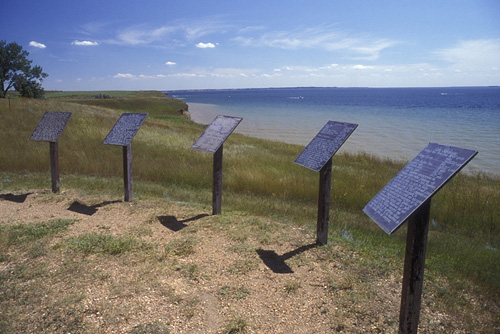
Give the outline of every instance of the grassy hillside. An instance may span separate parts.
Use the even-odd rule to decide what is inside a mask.
[[[46,100],[0,99],[0,194],[26,191],[30,189],[50,189],[49,148],[48,143],[28,141],[30,135],[44,111],[69,111],[73,114],[59,142],[61,177],[61,190],[71,189],[86,193],[96,193],[120,196],[122,192],[122,148],[101,143],[122,112],[148,112],[149,116],[133,141],[133,162],[134,198],[138,201],[155,198],[198,205],[209,205],[211,201],[212,155],[189,148],[205,128],[189,121],[179,112],[186,107],[184,102],[168,98],[157,92],[48,92]],[[442,288],[442,295],[438,297],[445,308],[454,308],[456,303],[469,303],[460,297],[461,291],[468,289],[497,307],[500,294],[500,180],[480,175],[472,176],[458,175],[433,198],[427,260],[426,282],[429,286],[438,285]],[[272,218],[293,228],[305,229],[314,238],[318,185],[318,174],[292,163],[304,147],[257,139],[233,134],[224,145],[223,213]],[[389,237],[360,210],[403,167],[402,163],[378,159],[373,156],[340,154],[333,158],[331,218],[330,216],[330,242],[360,252],[363,258],[381,270],[395,271],[400,276],[404,254],[405,228]],[[443,278],[447,284],[440,285]]]

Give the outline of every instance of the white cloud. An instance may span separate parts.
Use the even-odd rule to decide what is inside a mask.
[[[368,66],[360,64],[356,65],[355,65],[351,68],[359,70],[374,69],[374,67],[372,66]]]
[[[195,77],[200,77],[202,76],[192,73],[175,73],[177,74],[168,75],[171,77],[188,77],[186,78]]]
[[[31,41],[29,44],[30,46],[42,49],[46,48],[46,45],[43,44],[35,41]]]
[[[500,66],[500,39],[494,39],[492,40],[475,40],[461,41],[454,47],[445,49],[441,49],[434,52],[438,57],[448,62],[465,66],[469,68],[480,68],[489,69]]]
[[[204,19],[188,22],[179,20],[171,22],[167,25],[156,27],[151,27],[147,25],[136,25],[128,27],[118,32],[116,38],[106,41],[113,44],[139,46],[140,45],[147,45],[159,47],[171,47],[186,46],[190,45],[193,41],[209,34],[225,32],[229,28],[227,24],[222,23],[217,20],[206,19]]]
[[[331,64],[329,65],[323,66],[318,69],[322,70],[325,70],[338,68],[339,64]]]
[[[117,74],[116,75],[112,77],[114,78],[118,78],[135,79],[136,77],[136,76],[132,74],[128,73],[119,73]]]
[[[88,41],[80,41],[76,40],[71,43],[72,45],[83,46],[96,46],[100,44],[98,42]]]
[[[145,29],[141,27],[135,26],[126,29],[118,34],[118,44],[137,45],[141,45],[150,44],[154,42],[159,41],[170,34],[174,33],[179,28],[172,26],[164,26],[159,28],[153,29]]]
[[[175,62],[167,61],[165,64],[165,65],[169,66],[173,66],[177,64]]]
[[[215,44],[208,42],[210,43],[203,43],[201,42],[195,45],[197,46],[195,47],[204,49],[207,48],[215,48]]]
[[[240,29],[239,32],[240,33],[245,33],[257,31],[261,31],[265,29],[265,26],[261,25],[257,26],[248,26]]]
[[[318,26],[303,30],[289,31],[277,31],[265,33],[256,38],[252,37],[245,37],[241,36],[233,39],[245,46],[262,47],[269,47],[287,50],[307,49],[322,49],[328,51],[340,51],[347,52],[352,58],[368,60],[377,60],[380,56],[380,52],[385,49],[393,46],[399,44],[399,42],[386,39],[376,39],[364,36],[353,36],[340,30],[322,26]]]

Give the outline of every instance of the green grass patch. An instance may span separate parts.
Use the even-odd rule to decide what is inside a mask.
[[[81,252],[85,254],[101,254],[116,255],[124,253],[140,247],[141,242],[129,236],[123,237],[117,237],[110,235],[90,233],[69,238],[64,244],[71,250]]]
[[[45,255],[45,243],[40,240],[44,238],[55,235],[62,231],[64,231],[75,222],[75,220],[67,219],[57,219],[45,222],[10,225],[0,225],[0,261],[4,261],[8,259],[6,254],[10,247],[14,245],[21,245],[23,244],[29,246],[28,251],[32,257],[37,257]]]

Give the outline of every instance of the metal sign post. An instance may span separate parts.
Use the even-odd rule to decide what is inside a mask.
[[[123,147],[123,158],[124,192],[124,201],[128,202],[133,200],[133,195],[132,172],[132,148],[131,144]]]
[[[222,174],[223,158],[223,145],[221,145],[213,155],[213,180],[212,203],[212,214],[215,215],[221,214],[222,202],[222,180],[223,172]]]
[[[400,314],[399,333],[417,333],[421,306],[421,299],[422,293],[426,251],[431,203],[431,199],[429,199],[418,208],[408,220],[408,225],[406,247],[402,288]]]
[[[50,142],[50,160],[51,172],[52,188],[52,192],[57,194],[60,190],[60,177],[59,160],[58,143],[56,142]]]
[[[58,140],[67,124],[72,113],[68,112],[46,112],[42,117],[30,138],[30,140],[37,141],[48,141],[50,146],[50,164],[51,170],[52,192],[56,193],[60,192],[60,174],[59,163]]]
[[[407,240],[405,258],[400,314],[399,334],[417,334],[421,302],[426,250],[431,202],[431,198],[476,155],[477,151],[431,143],[423,150],[398,173],[362,210],[381,227],[387,234],[392,234],[408,220]]]
[[[317,243],[322,244],[326,244],[328,239],[329,210],[330,206],[331,183],[332,167],[332,158],[330,158],[326,164],[321,168],[319,175],[319,188],[318,205],[317,228]]]
[[[134,137],[142,125],[148,115],[147,113],[123,113],[106,137],[103,144],[107,144],[123,146],[123,167],[124,189],[124,201],[128,202],[133,200],[132,173],[132,148],[131,143]]]
[[[222,172],[223,160],[223,144],[225,141],[243,119],[239,117],[235,117],[219,115],[212,122],[205,130],[192,146],[193,149],[195,149],[213,154],[213,174],[212,197],[212,211],[213,215],[221,214],[222,200],[222,180],[223,176]]]
[[[326,245],[328,237],[329,212],[331,188],[332,160],[333,156],[357,127],[357,124],[329,121],[327,123],[306,147],[296,159],[295,163],[320,173],[319,182],[318,211],[317,222],[317,243]]]

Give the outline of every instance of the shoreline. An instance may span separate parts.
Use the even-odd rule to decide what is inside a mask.
[[[225,108],[214,104],[186,103],[193,122],[207,126],[218,115],[225,114],[244,118],[234,132],[256,138],[304,146],[308,144],[320,130],[321,126],[312,127],[302,123],[300,128],[294,128],[280,122],[272,122],[259,120],[255,117],[245,116],[225,110]],[[360,154],[367,154],[382,159],[387,159],[406,164],[414,157],[429,143],[424,140],[416,140],[412,142],[404,142],[396,139],[383,129],[369,129],[365,125],[364,129],[359,127],[349,138],[337,153]],[[463,170],[467,175],[485,174],[490,177],[500,178],[500,174],[483,162],[484,157],[493,153],[480,151],[478,155]],[[395,129],[396,134],[401,133],[402,129]],[[386,130],[392,127],[388,122]],[[394,145],[388,145],[387,142],[394,142]],[[341,119],[338,121],[347,121]]]

